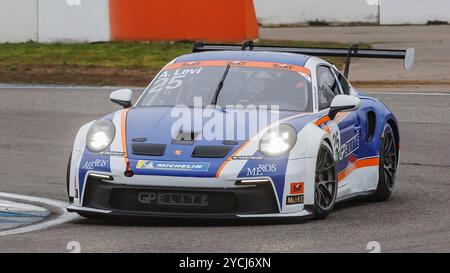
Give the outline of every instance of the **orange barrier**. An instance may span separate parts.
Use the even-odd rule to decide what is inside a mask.
[[[239,42],[258,38],[258,27],[253,0],[109,0],[111,40],[160,40],[165,41],[192,40],[223,42]]]

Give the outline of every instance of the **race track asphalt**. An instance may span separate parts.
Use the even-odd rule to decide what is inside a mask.
[[[372,95],[382,99],[398,116],[401,129],[401,164],[395,192],[389,202],[377,203],[353,201],[340,205],[326,220],[291,224],[268,224],[260,225],[238,224],[211,224],[183,222],[175,223],[120,223],[81,219],[45,230],[25,234],[0,237],[0,252],[67,252],[67,244],[72,241],[80,242],[81,252],[367,252],[367,244],[371,241],[379,241],[382,252],[450,252],[450,93],[421,94],[404,91],[383,93],[390,90],[376,90]],[[65,200],[65,175],[67,161],[76,132],[81,125],[119,108],[108,101],[110,88],[91,89],[83,88],[38,88],[1,86],[0,91],[0,192],[5,192]]]

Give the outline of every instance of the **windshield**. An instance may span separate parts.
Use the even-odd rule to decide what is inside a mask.
[[[194,98],[201,98],[204,107],[212,103],[217,91],[217,104],[223,108],[234,106],[276,106],[281,110],[308,112],[312,111],[311,84],[309,76],[304,73],[305,68],[289,69],[284,67],[270,66],[265,63],[253,66],[233,65],[227,70],[227,64],[218,65],[216,61],[215,65],[185,67],[179,64],[171,65],[159,73],[157,77],[147,89],[145,94],[138,106],[143,107],[154,107],[183,105],[194,107]],[[223,86],[219,85],[223,79]]]

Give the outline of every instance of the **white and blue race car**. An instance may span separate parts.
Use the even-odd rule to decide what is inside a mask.
[[[194,44],[194,53],[178,57],[163,68],[136,102],[132,103],[132,90],[124,89],[113,92],[110,99],[125,108],[82,126],[76,137],[67,172],[67,189],[71,205],[66,209],[86,217],[108,216],[215,219],[220,218],[243,218],[262,219],[283,217],[296,219],[325,218],[333,209],[336,203],[355,197],[364,197],[376,201],[383,201],[389,198],[394,188],[399,159],[400,140],[398,123],[393,113],[379,100],[361,94],[346,80],[351,57],[404,59],[405,69],[413,64],[414,50],[381,50],[363,49],[353,46],[349,49],[269,47],[246,42],[243,46],[208,44]],[[346,73],[342,74],[336,67],[318,56],[347,57]]]

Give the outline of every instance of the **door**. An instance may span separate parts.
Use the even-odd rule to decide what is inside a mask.
[[[334,120],[328,122],[327,126],[329,127],[332,137],[335,159],[337,163],[338,180],[340,181],[339,187],[349,184],[348,175],[353,163],[358,159],[354,154],[359,147],[360,143],[359,140],[361,133],[361,129],[359,119],[356,111],[354,112],[346,112],[338,113]],[[349,85],[345,78],[337,71],[333,68],[326,66],[321,66],[317,68],[318,90],[318,94],[319,110],[327,113],[331,104],[332,99],[337,95],[344,94],[349,94]]]

